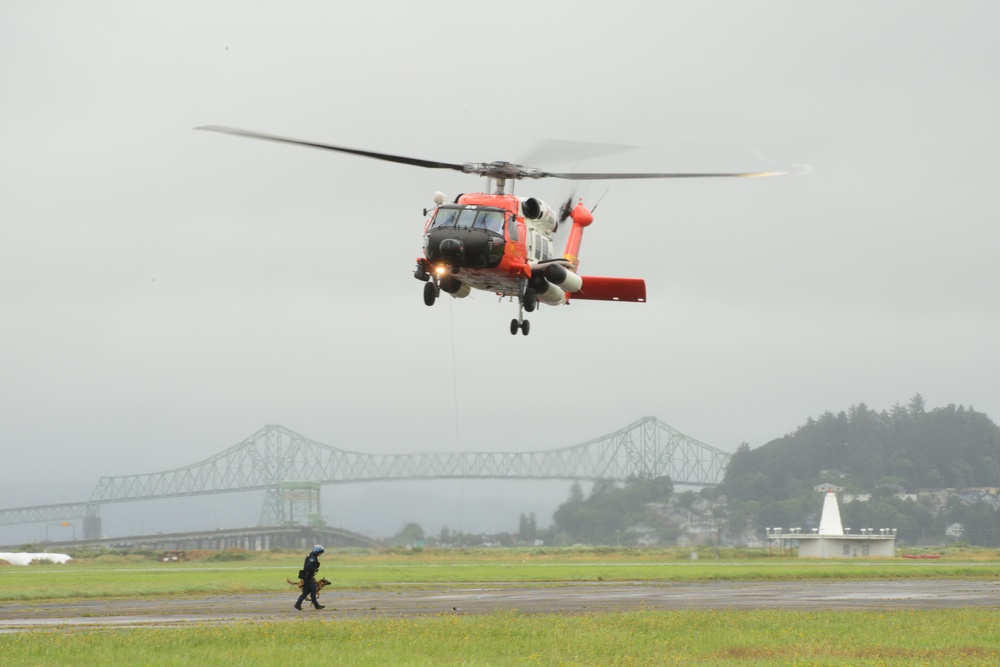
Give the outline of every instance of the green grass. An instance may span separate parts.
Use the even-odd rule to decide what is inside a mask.
[[[994,610],[899,611],[888,612],[714,611],[644,611],[587,615],[528,615],[509,611],[479,616],[442,616],[396,619],[387,618],[236,624],[221,626],[17,633],[0,635],[0,651],[4,666],[106,664],[165,666],[186,665],[614,665],[697,665],[716,666],[822,665],[882,666],[943,665],[995,666],[1000,663],[1000,626]]]
[[[326,616],[291,616],[287,621],[127,628],[75,629],[66,626],[0,634],[0,664],[6,666],[103,664],[184,665],[577,665],[677,665],[740,666],[791,665],[881,666],[1000,665],[1000,620],[995,609],[899,610],[888,611],[794,611],[790,610],[644,611],[592,614],[526,614],[508,611],[481,615],[444,615],[407,618],[374,617],[339,619]],[[694,562],[687,550],[575,549],[379,552],[351,551],[327,553],[321,571],[339,589],[441,587],[480,582],[665,581],[922,578],[1000,578],[1000,558],[995,551],[946,553],[941,560],[802,561],[754,552],[706,551]],[[136,556],[100,555],[66,564],[0,568],[0,605],[43,599],[179,597],[221,593],[288,591],[285,577],[294,577],[303,557],[300,553],[253,553],[245,560],[216,559],[165,563]]]
[[[332,581],[334,589],[374,589],[389,590],[419,586],[446,586],[479,582],[534,583],[577,581],[752,581],[811,579],[886,579],[915,578],[994,579],[1000,577],[1000,559],[974,560],[962,554],[939,560],[856,560],[804,561],[793,558],[682,560],[669,552],[632,550],[550,550],[532,552],[495,550],[476,552],[425,551],[414,553],[357,552],[326,554],[320,573]],[[63,565],[41,565],[0,568],[0,603],[38,600],[134,597],[137,590],[148,596],[177,596],[280,591],[287,590],[286,578],[294,578],[301,562],[298,553],[261,553],[241,561],[197,561],[166,563],[132,557],[82,559]]]
[[[688,551],[623,549],[547,549],[543,550],[508,550],[392,552],[333,552],[325,555],[321,574],[331,580],[334,589],[392,589],[424,585],[436,587],[480,582],[527,583],[598,581],[749,581],[815,579],[848,579],[863,580],[913,578],[1000,579],[1000,561],[995,552],[954,554],[938,560],[800,560],[796,558],[750,557],[734,552],[723,552],[719,560],[708,554],[691,561]],[[0,602],[98,598],[114,598],[287,591],[286,578],[294,578],[302,562],[300,553],[254,553],[246,560],[205,560],[166,563],[132,556],[106,556],[77,560],[65,565],[43,565],[0,568]]]

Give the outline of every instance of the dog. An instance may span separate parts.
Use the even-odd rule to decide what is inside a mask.
[[[330,581],[324,577],[316,580],[316,584],[317,598],[324,587],[330,585]],[[301,578],[296,582],[286,578],[286,582],[291,585],[297,586],[300,592],[303,590],[304,582]]]

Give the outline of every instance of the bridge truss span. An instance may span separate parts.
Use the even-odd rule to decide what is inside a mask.
[[[99,503],[211,493],[268,489],[289,481],[312,481],[324,484],[335,484],[380,481],[454,478],[620,480],[668,476],[679,485],[714,485],[721,482],[729,454],[686,436],[653,417],[645,417],[615,432],[578,445],[550,450],[519,452],[474,452],[395,454],[370,454],[339,449],[310,439],[279,425],[268,425],[240,443],[201,462],[183,468],[157,473],[101,478],[89,501]]]
[[[379,481],[474,478],[511,479],[623,480],[669,476],[676,485],[709,486],[721,483],[729,457],[727,453],[686,436],[654,417],[645,417],[617,431],[578,445],[555,449],[520,452],[468,452],[397,454],[373,454],[344,450],[315,441],[279,425],[267,425],[243,441],[203,461],[174,470],[136,475],[101,477],[88,502],[62,506],[75,517],[83,515],[96,519],[96,508],[102,504],[206,494],[265,490],[265,498],[260,523],[266,526],[282,525],[285,517],[281,487],[294,483],[339,484]],[[46,508],[22,508],[0,511],[0,525],[29,522],[31,518],[58,514],[57,505]]]

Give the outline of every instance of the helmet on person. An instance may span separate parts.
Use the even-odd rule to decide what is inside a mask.
[[[317,554],[321,554],[325,552],[325,550],[323,546],[319,545],[315,545],[312,551],[312,553]]]

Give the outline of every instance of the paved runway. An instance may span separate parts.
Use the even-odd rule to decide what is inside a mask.
[[[974,607],[1000,607],[1000,581],[902,580],[897,581],[656,583],[561,584],[552,586],[497,584],[433,590],[387,591],[325,591],[320,598],[326,609],[297,611],[291,608],[296,595],[289,593],[248,594],[177,599],[107,600],[62,603],[0,604],[0,632],[34,629],[105,627],[132,627],[244,621],[294,621],[323,618],[392,616],[396,617],[441,614],[480,614],[498,610],[518,610],[525,613],[591,613],[645,609],[792,609],[815,610],[850,609],[928,609]]]

